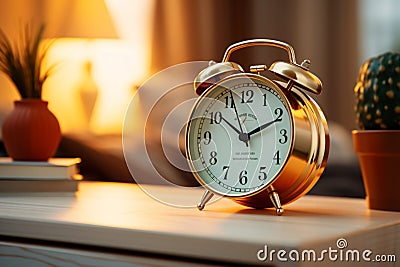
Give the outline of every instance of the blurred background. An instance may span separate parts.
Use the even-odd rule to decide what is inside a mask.
[[[256,38],[277,39],[291,44],[295,50],[298,63],[307,58],[311,60],[311,69],[323,82],[323,93],[315,98],[323,110],[331,127],[334,142],[330,157],[331,164],[339,162],[336,170],[347,170],[347,165],[357,165],[351,142],[351,130],[355,129],[353,88],[361,65],[366,59],[388,51],[398,51],[400,47],[400,15],[400,0],[300,0],[296,1],[286,0],[199,0],[193,1],[175,0],[0,0],[0,27],[11,36],[17,36],[19,26],[28,21],[45,22],[47,26],[46,37],[54,42],[46,64],[57,64],[57,70],[44,85],[44,99],[49,101],[49,107],[59,119],[65,138],[62,144],[68,153],[76,153],[80,156],[87,155],[89,148],[95,146],[121,154],[121,148],[115,148],[116,140],[104,136],[113,136],[120,139],[124,115],[130,99],[137,87],[153,74],[172,65],[189,61],[221,60],[225,50],[230,44],[247,39]],[[234,53],[230,60],[240,63],[247,71],[250,64],[270,64],[277,60],[287,60],[287,54],[278,49],[261,47],[245,49]],[[16,91],[4,75],[0,73],[0,125],[13,106],[13,101],[19,99]],[[79,144],[87,147],[83,150],[67,149]],[[124,176],[128,173],[114,171],[110,176]],[[106,180],[108,168],[100,171]],[[114,158],[107,158],[108,162],[116,163]],[[93,135],[99,140],[93,143]],[[87,162],[97,162],[88,158]]]

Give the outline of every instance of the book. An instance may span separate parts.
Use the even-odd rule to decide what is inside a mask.
[[[73,176],[79,173],[79,169],[78,165],[82,160],[79,158],[52,158],[47,161],[14,161],[10,158],[6,157],[0,157],[0,180],[8,180],[12,179],[23,180],[59,180],[72,179]]]
[[[79,180],[70,179],[66,179],[64,180],[0,180],[0,194],[13,194],[24,193],[22,194],[31,193],[72,193],[78,191]]]

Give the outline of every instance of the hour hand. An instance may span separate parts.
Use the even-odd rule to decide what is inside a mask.
[[[249,135],[242,132],[238,129],[236,127],[223,117],[221,117],[223,121],[233,129],[239,136],[239,140],[245,142],[246,146],[248,146],[249,136]]]
[[[241,131],[238,129],[236,127],[223,117],[222,116],[222,120],[232,128],[236,133],[241,134]]]

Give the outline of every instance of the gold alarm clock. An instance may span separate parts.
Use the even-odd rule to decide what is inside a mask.
[[[249,207],[258,208],[275,208],[278,215],[283,213],[282,205],[289,203],[306,194],[315,184],[325,168],[329,150],[329,135],[327,123],[322,111],[317,104],[306,92],[318,94],[323,90],[320,80],[308,70],[311,61],[307,60],[300,64],[296,62],[294,50],[289,44],[279,41],[267,39],[254,39],[236,43],[227,48],[221,63],[210,62],[209,66],[198,74],[194,82],[195,91],[199,96],[191,112],[186,130],[186,151],[191,171],[197,180],[206,190],[198,206],[201,211],[214,194],[230,198],[236,202]],[[233,51],[252,46],[265,46],[276,47],[286,50],[288,55],[288,62],[277,61],[268,68],[264,65],[251,66],[249,73],[244,71],[239,64],[228,61]],[[282,81],[268,79],[260,74],[268,70],[279,77]]]

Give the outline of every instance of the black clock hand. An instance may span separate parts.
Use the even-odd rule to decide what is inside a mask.
[[[250,135],[240,132],[240,130],[238,129],[222,116],[221,115],[221,119],[225,122],[238,134],[239,134],[239,140],[245,142],[246,144],[246,146],[248,146],[249,136]]]
[[[274,123],[279,121],[283,121],[282,120],[281,118],[278,118],[274,120],[264,124],[258,127],[251,131],[247,134],[248,136],[249,139],[250,137],[250,136],[258,132],[259,132],[268,127]]]
[[[248,137],[249,135],[243,133],[243,131],[242,126],[240,122],[239,117],[233,95],[231,90],[230,89],[230,94],[232,101],[232,102],[236,116],[238,123],[240,128],[239,139],[240,140],[244,142],[245,142],[246,146],[248,146]]]
[[[227,120],[222,116],[221,115],[222,120],[228,124],[236,133],[240,135],[241,133],[239,129],[238,129]]]

